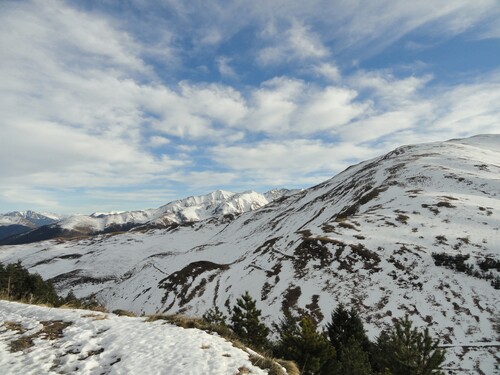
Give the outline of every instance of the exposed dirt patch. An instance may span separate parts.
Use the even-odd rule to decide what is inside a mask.
[[[324,315],[321,311],[319,304],[318,305],[319,299],[319,295],[314,295],[312,296],[312,300],[310,304],[308,304],[305,306],[309,311],[309,316],[313,319],[315,324],[317,324],[323,320],[324,316]]]
[[[302,292],[300,286],[289,286],[285,291],[283,295],[282,304],[282,309],[285,313],[289,313],[292,309],[297,309],[297,303],[300,296]]]
[[[319,264],[316,264],[312,267],[321,269],[331,264],[333,260],[333,256],[329,248],[325,245],[325,241],[317,238],[305,238],[296,248],[294,251],[294,257],[292,261],[294,268],[296,277],[301,278],[307,273],[306,265],[311,262],[319,261]]]
[[[228,264],[218,264],[207,261],[197,261],[189,264],[179,271],[173,273],[159,282],[159,287],[167,290],[166,293],[162,300],[162,303],[166,301],[168,297],[173,295],[173,300],[179,297],[179,305],[182,306],[186,304],[196,295],[201,295],[204,291],[205,285],[209,282],[213,281],[214,278],[222,272],[230,268]],[[192,282],[202,274],[206,274],[206,277],[201,279],[196,286]]]
[[[48,340],[55,340],[63,337],[63,330],[67,327],[73,324],[72,322],[66,322],[59,320],[55,320],[53,321],[41,321],[40,324],[42,324],[42,329],[35,333],[28,336],[22,336],[15,339],[11,341],[9,345],[11,352],[16,352],[24,350],[34,346],[34,342],[33,339],[38,338]],[[25,332],[24,328],[21,330],[19,330],[19,324],[14,322],[10,322],[13,324],[9,325],[21,334]]]

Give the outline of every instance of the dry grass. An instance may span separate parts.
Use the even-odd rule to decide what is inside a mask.
[[[300,371],[298,367],[295,362],[287,360],[277,359],[276,358],[276,362],[280,364],[283,368],[284,367],[288,375],[300,375]]]
[[[15,331],[19,334],[22,334],[26,332],[26,329],[19,323],[11,321],[5,321],[3,324],[7,330]]]
[[[136,317],[138,316],[134,313],[127,310],[119,309],[115,309],[117,310],[113,310],[112,313],[115,314],[119,316]]]
[[[264,370],[268,370],[268,375],[287,375],[286,370],[274,359],[270,357],[253,355],[251,354],[249,358],[253,365],[258,367]]]
[[[34,346],[33,339],[38,338],[48,340],[55,340],[63,336],[63,330],[67,327],[73,324],[72,322],[66,322],[59,320],[54,320],[52,321],[41,321],[40,324],[42,324],[42,329],[35,333],[28,336],[21,336],[16,339],[11,341],[9,345],[11,352],[15,352],[22,351],[31,347]],[[26,332],[20,324],[14,322],[10,322],[9,327],[17,331],[22,334],[22,333]]]
[[[81,316],[84,318],[93,318],[93,320],[105,320],[107,319],[107,315],[103,314],[97,314],[93,313],[91,314],[85,314]]]
[[[22,351],[31,347],[35,345],[31,336],[22,336],[10,342],[9,346],[10,352],[14,353],[15,352]]]

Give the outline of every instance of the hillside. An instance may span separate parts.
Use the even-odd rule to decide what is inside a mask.
[[[460,140],[401,147],[384,156],[352,166],[330,180],[294,195],[283,197],[259,209],[225,221],[211,219],[159,229],[146,228],[118,235],[102,235],[76,241],[51,241],[15,246],[0,246],[0,261],[7,263],[20,259],[24,265],[52,280],[63,294],[73,289],[78,297],[94,295],[110,309],[123,308],[139,313],[172,312],[200,315],[214,304],[225,310],[247,289],[258,301],[268,323],[276,320],[288,309],[296,314],[308,313],[324,325],[332,311],[340,302],[358,308],[372,339],[394,319],[408,313],[417,325],[426,326],[447,345],[452,346],[448,354],[447,365],[452,373],[474,372],[476,367],[488,374],[498,370],[499,312],[500,292],[495,288],[500,272],[500,135],[486,135]],[[436,255],[449,257],[451,261],[436,262]]]
[[[150,322],[143,318],[120,317],[113,314],[71,309],[58,309],[34,306],[4,301],[0,301],[0,366],[3,375],[18,374],[51,374],[70,373],[93,374],[177,374],[268,374],[266,371],[252,364],[249,353],[232,345],[229,341],[196,329],[186,329],[169,324],[161,320]]]

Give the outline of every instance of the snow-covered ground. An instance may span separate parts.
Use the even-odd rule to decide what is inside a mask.
[[[113,314],[73,309],[59,309],[28,305],[4,301],[0,301],[0,371],[1,375],[79,374],[169,374],[173,375],[188,374],[229,374],[267,374],[267,372],[253,365],[249,359],[249,353],[235,347],[227,340],[196,329],[184,329],[162,321],[146,322],[146,318],[120,317]],[[27,347],[17,346],[15,342],[28,341],[31,336],[32,346]],[[12,352],[11,346],[20,350]]]

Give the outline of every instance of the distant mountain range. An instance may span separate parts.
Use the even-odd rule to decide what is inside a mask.
[[[22,261],[23,265],[51,280],[62,294],[72,291],[79,297],[93,296],[112,309],[122,308],[139,313],[167,312],[200,315],[214,305],[227,313],[237,297],[247,290],[256,298],[268,324],[279,319],[286,311],[296,315],[308,314],[322,325],[339,303],[358,308],[372,339],[395,319],[408,314],[417,326],[425,326],[447,346],[447,373],[498,373],[500,280],[500,135],[482,135],[471,138],[400,147],[383,156],[354,165],[325,182],[294,194],[277,194],[271,202],[253,193],[234,194],[220,191],[201,197],[174,202],[142,215],[141,224],[123,233],[102,234],[115,215],[93,215],[81,221],[69,218],[47,227],[101,234],[78,239],[54,240],[0,248],[0,262]],[[110,223],[122,223],[114,219]]]
[[[194,196],[171,202],[157,209],[103,213],[94,213],[90,215],[76,215],[64,216],[52,214],[38,213],[33,211],[11,212],[0,216],[0,244],[18,244],[34,242],[56,238],[68,238],[125,231],[138,227],[147,228],[158,228],[200,221],[208,219],[215,220],[223,220],[228,217],[233,218],[241,213],[254,210],[264,206],[270,202],[299,192],[299,190],[277,189],[261,194],[251,191],[236,193],[220,190],[201,196]]]
[[[16,235],[28,232],[41,226],[48,225],[57,222],[63,218],[55,214],[39,213],[29,210],[27,211],[15,211],[0,215],[0,240]]]

